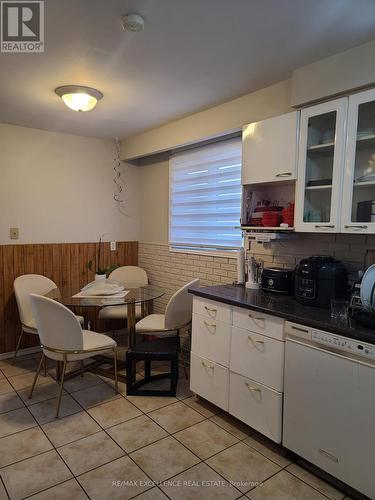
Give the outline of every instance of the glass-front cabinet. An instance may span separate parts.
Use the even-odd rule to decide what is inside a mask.
[[[375,233],[375,90],[370,90],[349,96],[348,125],[344,182],[342,210],[342,231],[353,233]]]
[[[340,232],[340,223],[342,184],[342,178],[345,149],[345,132],[348,98],[342,98],[336,100],[303,109],[301,113],[298,164],[298,176],[296,198],[296,231],[315,232]]]

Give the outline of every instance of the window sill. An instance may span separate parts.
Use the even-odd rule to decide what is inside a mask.
[[[232,250],[209,250],[195,249],[197,250],[191,249],[179,249],[173,246],[169,246],[169,251],[175,253],[190,254],[194,254],[203,256],[224,257],[224,258],[237,259],[238,251]]]

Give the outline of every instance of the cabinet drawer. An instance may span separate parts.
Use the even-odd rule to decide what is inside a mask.
[[[284,342],[277,340],[239,328],[232,327],[230,358],[230,370],[266,385],[278,391],[283,391]]]
[[[228,412],[229,371],[229,370],[218,364],[191,353],[190,389],[194,392]]]
[[[229,413],[271,439],[277,443],[281,443],[282,415],[282,394],[240,375],[230,372],[230,384]]]
[[[231,313],[232,308],[230,305],[224,304],[214,301],[198,297],[194,297],[193,302],[193,312],[204,316],[209,319],[213,319],[219,321],[229,324],[231,324]]]
[[[280,340],[284,340],[284,319],[282,318],[251,310],[235,307],[233,309],[233,325],[237,327],[249,330],[253,332],[258,333]]]
[[[229,364],[229,355],[231,332],[231,327],[229,324],[207,318],[193,312],[192,327],[192,352],[200,356],[207,358],[227,367]]]

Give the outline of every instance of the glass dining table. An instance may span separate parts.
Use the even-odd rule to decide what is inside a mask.
[[[141,313],[142,317],[152,313],[154,300],[163,296],[165,292],[160,288],[153,285],[146,285],[141,287],[129,289],[125,296],[119,297],[107,296],[109,297],[94,297],[96,296],[79,297],[61,294],[60,290],[56,288],[47,293],[46,296],[60,302],[75,312],[82,311],[87,308],[93,308],[100,309],[107,306],[126,306],[127,314],[125,318],[129,343],[129,347],[133,347],[136,342],[136,306],[141,306]],[[97,366],[100,365],[100,357],[96,357],[97,362],[90,366],[90,370],[103,375],[113,378],[113,371],[101,369]],[[125,352],[128,346],[125,346],[122,340],[125,336],[121,334],[116,340],[120,349],[123,347]],[[125,361],[119,360],[119,367],[125,365]],[[107,358],[102,357],[102,364],[109,361]],[[119,380],[125,380],[125,377],[119,375]],[[57,372],[57,378],[59,378],[59,366]]]

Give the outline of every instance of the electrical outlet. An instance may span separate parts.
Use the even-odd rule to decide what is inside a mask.
[[[116,241],[111,241],[110,244],[110,250],[112,251],[116,251]]]
[[[11,228],[10,229],[10,239],[19,239],[19,228],[15,227]]]

